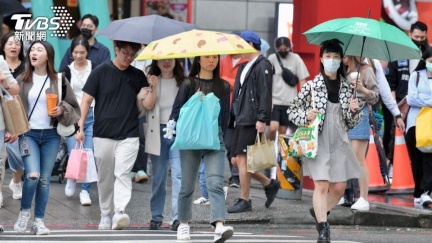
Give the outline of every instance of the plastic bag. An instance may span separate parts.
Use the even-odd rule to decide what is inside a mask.
[[[416,146],[421,152],[426,153],[432,153],[432,108],[430,107],[423,107],[418,114],[416,120]]]
[[[314,121],[309,126],[305,127],[301,127],[297,129],[289,143],[289,156],[296,157],[303,157],[315,159],[317,155],[318,147],[318,135],[319,125],[322,120],[322,114],[318,113]]]
[[[273,167],[277,165],[275,150],[273,141],[267,140],[265,134],[263,134],[263,138],[262,142],[260,138],[260,133],[257,133],[255,144],[247,147],[247,171],[253,173],[267,169]]]

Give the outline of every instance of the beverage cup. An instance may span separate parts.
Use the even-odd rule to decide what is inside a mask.
[[[357,72],[352,72],[350,73],[350,77],[352,80],[356,80],[357,78],[357,74],[359,79],[360,79],[360,74]]]
[[[48,94],[46,95],[47,101],[47,107],[48,115],[51,115],[52,111],[57,105],[57,97],[59,97],[55,94]]]

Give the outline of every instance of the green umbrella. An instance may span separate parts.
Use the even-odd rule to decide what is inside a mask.
[[[320,24],[312,28],[304,33],[309,43],[319,45],[324,41],[336,38],[343,42],[344,54],[354,56],[366,57],[386,61],[392,61],[404,59],[421,59],[421,51],[404,32],[394,26],[373,19],[365,18],[353,17],[351,18],[342,18],[330,20]]]

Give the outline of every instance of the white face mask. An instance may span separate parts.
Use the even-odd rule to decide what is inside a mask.
[[[323,59],[323,64],[325,71],[332,74],[336,73],[340,65],[341,60],[337,59],[329,58],[331,59]]]
[[[432,72],[432,63],[428,62],[426,64],[426,69],[430,72]]]

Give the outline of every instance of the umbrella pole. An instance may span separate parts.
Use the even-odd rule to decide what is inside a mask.
[[[356,94],[357,80],[358,82],[360,72],[360,68],[362,60],[364,48],[366,37],[367,36],[363,36],[363,38],[361,50],[360,57],[360,61],[357,68],[357,74],[355,86],[353,89],[353,96],[355,99],[357,95]]]

